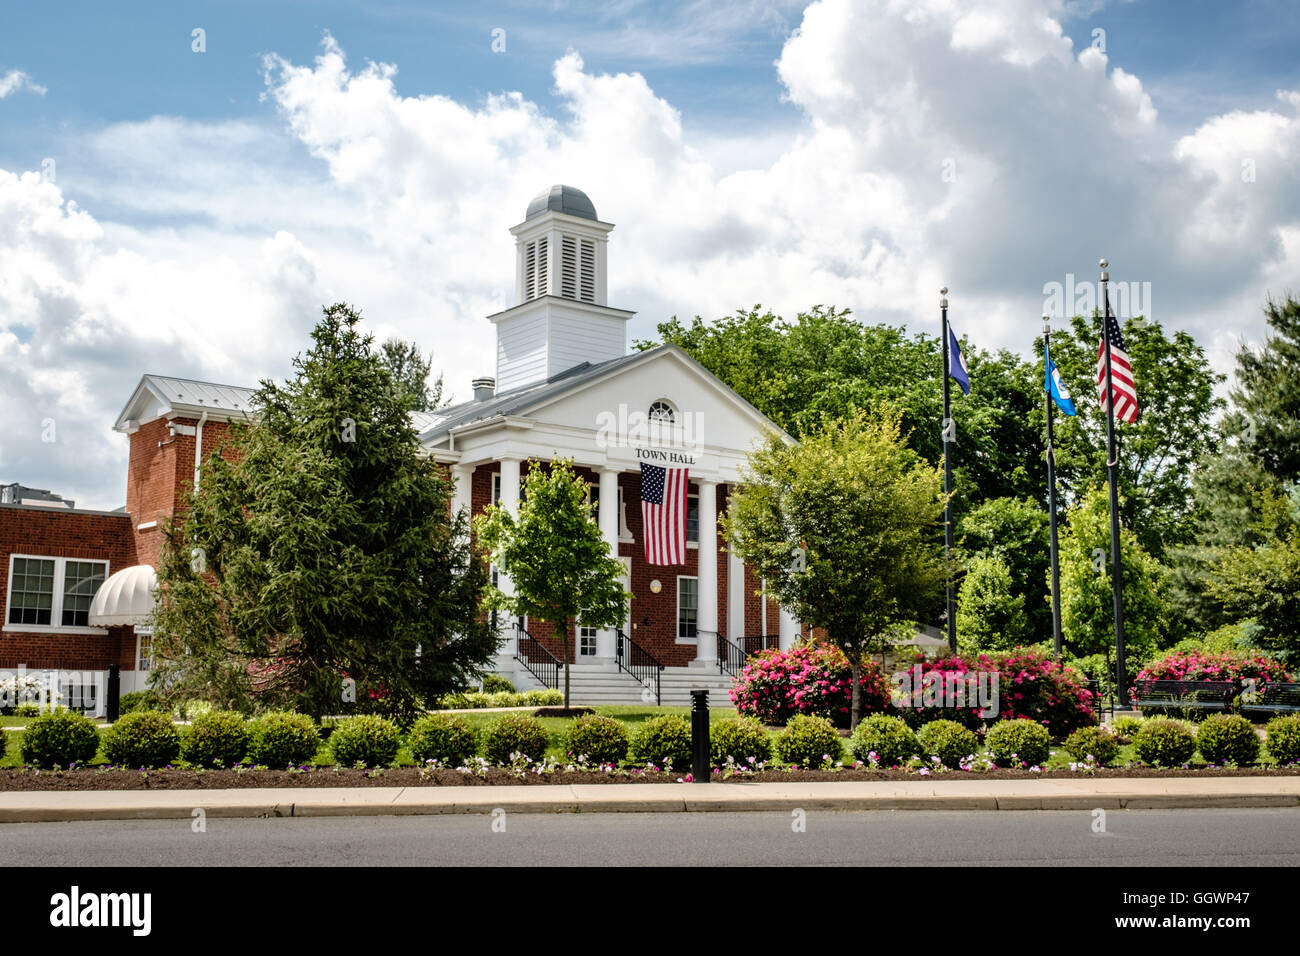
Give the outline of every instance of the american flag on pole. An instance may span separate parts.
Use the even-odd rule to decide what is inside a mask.
[[[1103,411],[1107,411],[1109,407],[1106,385],[1106,368],[1107,340],[1112,361],[1111,376],[1111,388],[1115,404],[1115,416],[1122,421],[1132,423],[1137,421],[1139,409],[1131,363],[1125,350],[1119,324],[1107,306],[1104,336],[1100,344],[1097,365],[1097,388]]]
[[[667,468],[641,462],[641,499],[645,558],[649,565],[676,565],[685,563],[686,549],[686,521],[688,486],[688,468]]]

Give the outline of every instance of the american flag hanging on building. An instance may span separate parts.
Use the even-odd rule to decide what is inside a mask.
[[[667,468],[641,462],[641,499],[645,558],[649,565],[676,565],[685,563],[687,523],[688,468]]]
[[[1125,350],[1119,324],[1108,308],[1105,324],[1105,336],[1100,343],[1097,364],[1097,388],[1103,411],[1108,411],[1108,397],[1106,393],[1106,339],[1109,339],[1112,360],[1111,385],[1115,403],[1115,417],[1130,424],[1137,421],[1139,409],[1131,363]]]

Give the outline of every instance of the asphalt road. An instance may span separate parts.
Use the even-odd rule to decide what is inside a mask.
[[[0,841],[10,862],[27,866],[166,865],[280,866],[285,865],[587,865],[610,866],[701,865],[895,865],[956,866],[1002,864],[1229,866],[1300,865],[1300,809],[1215,810],[1107,811],[1101,833],[1092,813],[1059,811],[911,811],[809,812],[797,833],[798,818],[788,813],[758,812],[724,813],[529,814],[253,819],[207,819],[205,832],[194,833],[191,821],[113,821],[0,825]]]

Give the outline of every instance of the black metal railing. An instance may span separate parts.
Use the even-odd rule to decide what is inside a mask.
[[[717,650],[717,656],[720,673],[734,679],[738,677],[749,656],[744,648],[718,633]]]
[[[744,649],[747,655],[752,655],[771,648],[779,648],[779,634],[764,634],[762,635],[746,635],[744,639]]]
[[[618,669],[628,674],[645,688],[653,691],[656,706],[661,705],[661,674],[665,667],[649,652],[639,645],[620,629],[616,629],[616,661]]]
[[[564,663],[535,638],[516,619],[514,626],[516,637],[516,657],[527,670],[548,689],[559,689],[561,672]]]

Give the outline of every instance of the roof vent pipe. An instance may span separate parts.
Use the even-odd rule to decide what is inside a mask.
[[[486,376],[474,379],[471,384],[474,392],[474,401],[486,401],[495,397],[495,378]]]

